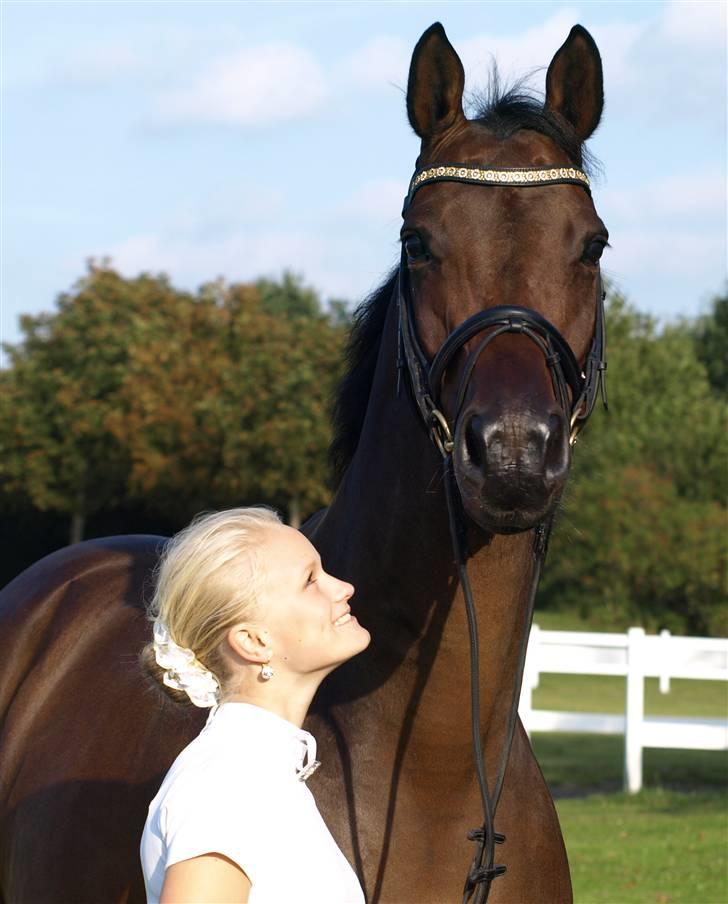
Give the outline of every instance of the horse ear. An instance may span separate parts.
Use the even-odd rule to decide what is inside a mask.
[[[425,141],[449,128],[459,120],[464,119],[462,100],[464,85],[464,71],[461,61],[449,41],[441,24],[437,21],[424,32],[414,49],[409,72],[407,96],[407,109],[409,121],[416,134]]]
[[[554,56],[547,71],[545,109],[559,114],[571,124],[583,142],[594,132],[599,123],[604,105],[602,64],[598,48],[588,31],[579,25],[574,25],[566,40]]]

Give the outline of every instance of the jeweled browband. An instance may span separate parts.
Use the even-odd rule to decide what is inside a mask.
[[[442,164],[423,168],[415,172],[410,182],[402,213],[407,210],[417,189],[432,181],[453,181],[478,184],[527,186],[557,184],[575,184],[581,186],[590,194],[590,182],[587,176],[582,170],[572,167],[525,167],[500,169],[459,165]]]

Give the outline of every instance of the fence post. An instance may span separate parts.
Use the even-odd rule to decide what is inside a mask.
[[[642,648],[645,635],[644,629],[640,627],[630,627],[627,633],[627,662],[625,728],[625,764],[624,787],[628,793],[638,793],[642,787],[642,728],[644,716],[644,687],[643,654]]]
[[[660,693],[665,694],[670,693],[670,639],[671,635],[669,629],[662,629],[659,635],[661,639],[660,648],[660,664],[659,689]]]

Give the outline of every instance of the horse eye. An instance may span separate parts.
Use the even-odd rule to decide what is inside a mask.
[[[404,246],[408,262],[413,263],[422,262],[428,258],[428,252],[421,238],[415,234],[407,236],[404,240]]]
[[[583,257],[585,261],[595,264],[599,262],[607,243],[603,239],[599,238],[600,239],[592,239],[586,246]]]

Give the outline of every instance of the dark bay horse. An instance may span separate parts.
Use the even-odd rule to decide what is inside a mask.
[[[529,628],[529,599],[538,566],[533,537],[557,505],[569,471],[571,416],[580,375],[559,383],[552,378],[556,355],[549,341],[542,348],[526,328],[547,319],[585,371],[599,315],[599,258],[608,236],[580,179],[583,145],[600,120],[603,102],[601,60],[590,34],[576,25],[549,65],[543,105],[514,91],[491,97],[471,120],[462,113],[463,68],[439,24],[425,31],[413,53],[406,100],[409,119],[422,144],[417,166],[420,177],[405,205],[402,266],[357,312],[348,350],[349,369],[338,391],[332,457],[338,486],[331,504],[302,527],[320,552],[326,569],[356,585],[353,607],[374,638],[368,651],[337,671],[323,684],[307,724],[317,737],[324,766],[310,783],[323,814],[373,902],[448,902],[460,900],[474,850],[466,834],[482,820],[471,741],[467,619],[448,526],[443,458],[421,416],[410,374],[402,367],[401,303],[404,292],[413,313],[413,328],[429,364],[453,329],[483,311],[511,310],[508,330],[484,324],[452,352],[436,389],[451,438],[442,428],[466,520],[467,566],[480,625],[481,738],[488,782],[492,788],[507,738],[522,641]],[[54,553],[27,570],[0,592],[0,888],[3,903],[144,901],[138,846],[149,803],[174,757],[201,729],[208,711],[177,708],[143,680],[136,657],[149,635],[142,604],[163,537],[129,536],[88,541]],[[496,859],[508,869],[490,887],[490,902],[562,902],[572,900],[568,864],[554,806],[520,722],[513,733],[495,825],[506,837]],[[285,870],[287,845],[297,844],[282,825],[277,844]]]

